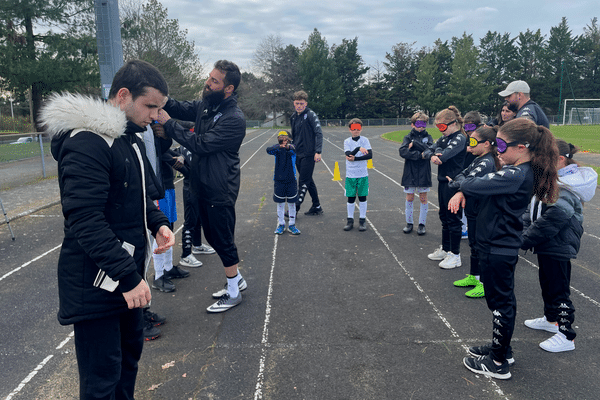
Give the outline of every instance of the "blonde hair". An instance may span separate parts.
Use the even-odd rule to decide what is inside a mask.
[[[463,128],[464,122],[459,110],[455,106],[451,105],[446,109],[440,111],[436,114],[435,119],[435,123],[447,123],[455,120],[459,127],[461,133],[466,136]]]
[[[429,118],[428,115],[423,112],[419,111],[418,111],[410,118],[412,124],[413,124],[418,120],[428,122]]]

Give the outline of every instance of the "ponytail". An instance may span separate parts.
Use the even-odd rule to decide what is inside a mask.
[[[562,139],[556,139],[559,156],[565,156],[565,165],[575,164],[580,165],[573,159],[573,155],[579,151],[579,148],[570,143],[568,143]]]

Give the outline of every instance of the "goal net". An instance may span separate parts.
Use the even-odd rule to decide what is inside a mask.
[[[562,125],[589,125],[600,124],[600,99],[565,99],[564,103],[562,119]]]

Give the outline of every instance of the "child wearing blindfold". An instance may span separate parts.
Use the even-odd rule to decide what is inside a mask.
[[[296,203],[298,200],[298,191],[296,177],[296,166],[295,162],[296,158],[295,146],[291,142],[289,132],[281,130],[278,134],[278,144],[269,147],[265,150],[269,154],[275,156],[274,183],[274,190],[273,199],[277,206],[278,224],[274,233],[280,235],[284,233],[285,229],[285,205],[287,201],[289,218],[288,227],[288,231],[293,235],[298,235],[302,232],[295,226],[296,212]]]
[[[401,183],[406,194],[405,209],[406,225],[403,232],[407,234],[411,233],[413,229],[413,204],[415,192],[419,195],[420,205],[419,222],[417,230],[417,235],[424,235],[428,209],[428,203],[427,194],[432,186],[430,157],[433,153],[431,149],[433,142],[432,136],[426,131],[427,122],[429,118],[424,112],[417,112],[411,118],[411,130],[409,134],[404,137],[402,144],[399,149],[399,155],[405,159]]]
[[[362,120],[355,118],[349,122],[349,129],[352,135],[344,141],[344,149],[346,157],[346,169],[345,192],[347,199],[347,223],[343,230],[348,231],[353,228],[354,220],[355,202],[357,195],[359,200],[359,231],[366,231],[366,223],[367,198],[369,187],[367,160],[372,159],[372,150],[369,140],[365,137],[361,136],[362,130]]]

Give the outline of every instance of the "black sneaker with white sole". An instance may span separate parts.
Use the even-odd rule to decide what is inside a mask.
[[[228,285],[226,281],[223,289],[220,290],[212,294],[212,297],[217,299],[223,297],[226,293],[227,295],[227,289]],[[247,288],[247,284],[244,278],[242,276],[238,282],[238,287],[239,291],[243,291]]]
[[[312,206],[308,211],[303,214],[308,215],[315,215],[313,216],[321,215],[323,214],[323,210],[320,205],[318,206]]]
[[[207,312],[214,313],[218,313],[226,311],[233,307],[240,304],[242,301],[242,293],[240,292],[237,297],[233,298],[227,293],[224,295],[216,302],[207,308]]]
[[[473,346],[468,349],[469,354],[477,357],[481,356],[485,356],[490,354],[492,347],[492,342],[482,346]],[[515,363],[515,359],[513,358],[512,347],[509,346],[506,356],[506,360],[511,367]]]
[[[508,362],[506,361],[501,365],[497,365],[489,355],[472,358],[470,357],[464,357],[463,362],[464,366],[473,372],[498,379],[510,379],[511,375]]]

